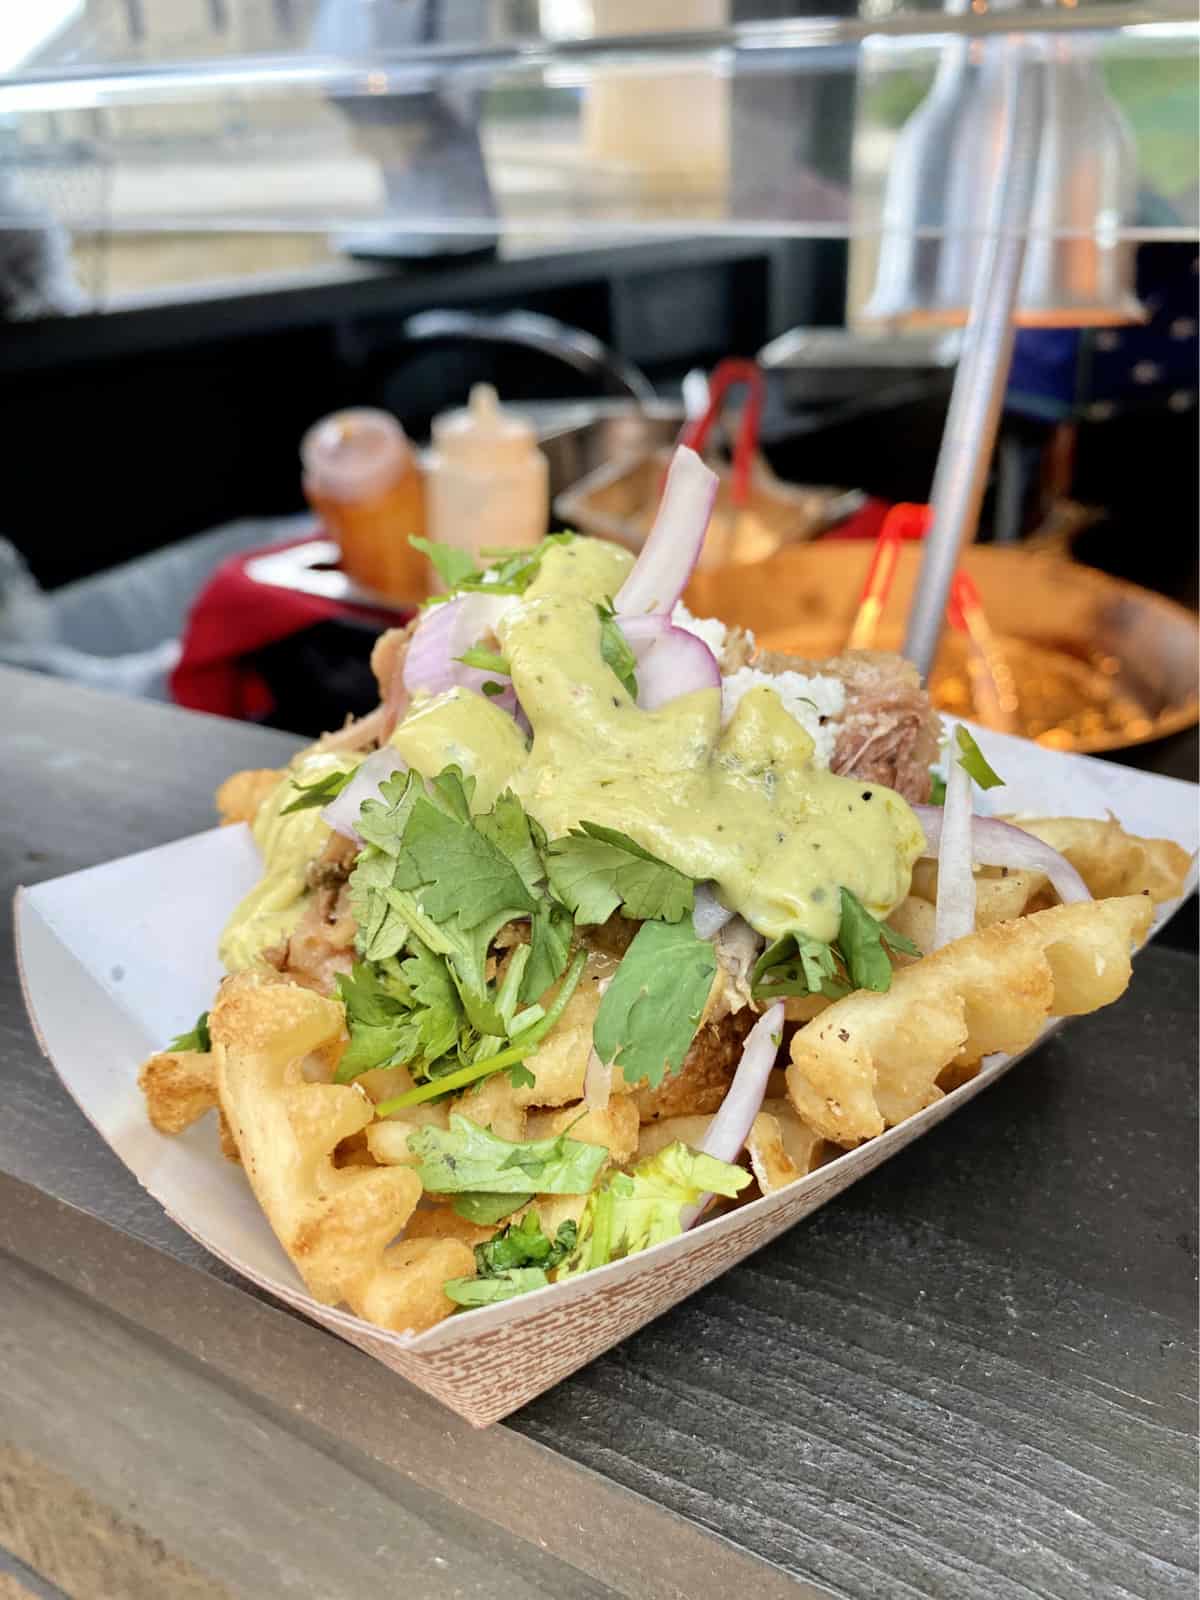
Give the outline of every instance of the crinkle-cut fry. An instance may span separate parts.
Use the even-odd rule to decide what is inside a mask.
[[[638,1161],[656,1154],[670,1144],[680,1142],[693,1149],[698,1148],[711,1124],[711,1115],[696,1114],[668,1117],[640,1125],[636,1156]]]
[[[252,823],[262,803],[281,781],[284,775],[281,769],[248,769],[233,774],[222,783],[215,794],[215,805],[223,826],[241,822]]]
[[[1173,840],[1140,837],[1127,833],[1114,816],[1104,820],[1069,818],[1006,818],[1044,841],[1069,859],[1097,899],[1147,892],[1156,905],[1181,895],[1192,858]]]
[[[526,1115],[523,1091],[515,1089],[507,1072],[500,1071],[487,1078],[476,1087],[466,1089],[456,1102],[455,1109],[479,1126],[489,1128],[497,1137],[516,1143],[523,1142],[526,1137],[525,1129]]]
[[[913,892],[892,911],[886,920],[890,927],[910,940],[922,952],[930,950],[933,943],[935,912],[934,904]],[[909,964],[916,959],[898,952],[892,952],[893,964],[901,966]]]
[[[491,1239],[510,1219],[487,1225],[476,1224],[459,1215],[450,1204],[434,1204],[420,1207],[414,1211],[406,1226],[404,1236],[405,1241],[420,1239],[452,1239],[470,1247]]]
[[[805,1176],[824,1164],[830,1153],[828,1141],[800,1117],[787,1099],[769,1096],[763,1101],[762,1112],[772,1117],[778,1126],[785,1151],[796,1169],[799,1176]]]
[[[450,1315],[457,1307],[445,1294],[443,1286],[448,1279],[475,1276],[476,1266],[473,1251],[464,1241],[450,1238],[406,1238],[384,1249],[379,1265],[345,1296],[352,1308],[362,1318],[392,1331],[417,1333],[426,1330]]]
[[[307,1080],[305,1065],[342,1036],[343,1007],[297,985],[266,981],[257,973],[243,973],[224,981],[210,1015],[218,1094],[250,1182],[269,1222],[315,1298],[327,1303],[368,1301],[373,1280],[385,1275],[393,1287],[398,1264],[384,1261],[384,1252],[401,1231],[422,1195],[418,1175],[407,1167],[335,1168],[334,1148],[372,1123],[372,1102],[356,1087]]]
[[[525,1137],[530,1140],[552,1138],[567,1131],[572,1140],[605,1146],[613,1164],[620,1166],[631,1160],[638,1148],[639,1117],[637,1106],[631,1096],[613,1096],[604,1110],[589,1110],[583,1101],[557,1110],[531,1113],[526,1126]]]
[[[1129,983],[1131,950],[1145,937],[1151,918],[1150,898],[1139,895],[1055,907],[985,929],[897,971],[888,993],[859,991],[835,1003],[793,1037],[787,1077],[788,1097],[803,1120],[833,1142],[849,1146],[876,1135],[942,1096],[936,1079],[953,1061],[970,1062],[995,1051],[1018,1052],[1035,1039],[1049,1016],[1085,1014],[1115,1000]]]
[[[177,1135],[218,1104],[213,1056],[210,1052],[188,1051],[166,1051],[157,1053],[146,1060],[139,1071],[138,1082],[145,1098],[149,1120],[159,1133]]]
[[[418,1167],[422,1159],[408,1149],[409,1136],[423,1127],[432,1126],[447,1130],[449,1109],[445,1102],[435,1105],[417,1105],[406,1108],[385,1119],[377,1119],[368,1126],[365,1134],[367,1145],[374,1159],[381,1164],[388,1165]]]
[[[769,1113],[761,1111],[752,1124],[747,1137],[746,1148],[750,1166],[762,1195],[767,1195],[794,1182],[803,1175],[787,1151],[779,1122]]]

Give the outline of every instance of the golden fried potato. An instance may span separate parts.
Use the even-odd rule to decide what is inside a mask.
[[[787,1075],[788,1097],[803,1120],[825,1137],[846,1146],[874,1136],[942,1096],[936,1079],[952,1061],[972,1062],[994,1051],[1017,1052],[1035,1039],[1049,1016],[1082,1014],[1108,1004],[1124,991],[1130,976],[1130,952],[1144,938],[1152,915],[1148,897],[1138,895],[1052,908],[987,928],[897,971],[887,994],[861,990],[839,1001],[794,1035]]]
[[[284,777],[283,771],[274,769],[251,769],[235,773],[225,780],[216,792],[215,802],[222,826],[241,822],[252,823],[262,803]]]
[[[513,1091],[515,1103],[520,1106],[555,1107],[579,1100],[583,1094],[586,1071],[592,1048],[593,1027],[605,984],[617,967],[613,957],[601,951],[590,951],[578,985],[559,1020],[542,1044],[523,1064],[534,1075],[535,1083]],[[617,1094],[628,1092],[619,1071],[612,1073],[612,1093]]]
[[[217,1095],[213,1054],[195,1051],[165,1051],[149,1057],[139,1070],[138,1081],[145,1098],[149,1120],[159,1132],[175,1136],[217,1105]]]
[[[459,1215],[449,1203],[420,1206],[409,1219],[404,1232],[405,1241],[420,1239],[451,1239],[472,1247],[488,1240],[510,1219],[486,1225],[476,1224]]]
[[[886,923],[900,934],[909,939],[924,953],[932,948],[935,917],[935,905],[915,893],[911,893],[888,917]],[[916,959],[896,952],[892,952],[893,964],[903,966]]]
[[[672,1143],[680,1142],[693,1149],[698,1148],[706,1134],[712,1119],[710,1114],[667,1117],[640,1125],[636,1155],[638,1161],[654,1155]]]
[[[365,1136],[368,1148],[374,1160],[380,1164],[415,1167],[420,1164],[420,1157],[410,1152],[408,1142],[410,1135],[422,1127],[433,1126],[445,1130],[449,1125],[449,1102],[442,1102],[435,1105],[424,1104],[407,1107],[387,1118],[375,1120],[366,1127]]]
[[[804,1176],[820,1167],[828,1157],[830,1152],[828,1144],[819,1133],[801,1119],[787,1099],[769,1096],[763,1101],[762,1112],[772,1118],[778,1126],[784,1150],[800,1176]]]
[[[489,1128],[497,1137],[514,1142],[522,1142],[526,1137],[525,1129],[526,1115],[525,1111],[527,1088],[514,1089],[507,1072],[500,1071],[487,1078],[477,1087],[466,1089],[456,1102],[454,1109],[479,1126]]]
[[[639,1115],[635,1102],[630,1096],[613,1096],[604,1110],[589,1110],[583,1102],[552,1111],[530,1112],[524,1137],[531,1140],[555,1137],[566,1130],[573,1140],[605,1146],[614,1165],[623,1165],[631,1160],[638,1148]]]
[[[757,1181],[761,1194],[766,1195],[790,1184],[803,1175],[791,1158],[785,1146],[778,1120],[768,1113],[760,1112],[754,1121],[747,1137],[746,1147],[751,1169]]]
[[[1155,904],[1176,898],[1181,893],[1192,860],[1184,849],[1171,840],[1143,838],[1126,833],[1114,817],[1105,820],[1066,818],[1007,819],[1046,842],[1068,858],[1098,899],[1147,892]]]
[[[1048,888],[1048,880],[1040,873],[1004,868],[986,868],[976,871],[976,929],[981,929],[1058,902]],[[938,877],[936,861],[921,861],[914,872],[912,895],[887,919],[890,924],[908,935],[924,951],[931,949],[933,934],[933,908],[936,902]],[[914,909],[909,906],[914,897],[920,902]]]
[[[402,1229],[422,1195],[418,1176],[406,1167],[336,1168],[332,1158],[336,1147],[371,1124],[374,1110],[368,1097],[356,1087],[308,1081],[304,1066],[316,1052],[320,1071],[327,1064],[320,1057],[343,1033],[343,1007],[308,990],[247,972],[223,983],[210,1015],[218,1094],[251,1184],[269,1222],[315,1298],[328,1303],[357,1302],[369,1297],[374,1279],[384,1277],[394,1292],[395,1261],[383,1262],[385,1249]]]
[[[354,1311],[367,1320],[392,1331],[417,1333],[433,1326],[457,1309],[442,1288],[447,1279],[475,1276],[476,1266],[472,1249],[461,1240],[449,1238],[406,1238],[384,1250],[379,1264],[346,1296]]]

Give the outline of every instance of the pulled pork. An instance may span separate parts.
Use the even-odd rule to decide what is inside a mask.
[[[846,690],[846,707],[837,724],[837,737],[831,765],[832,772],[893,788],[911,802],[926,803],[930,795],[930,765],[936,760],[940,738],[940,722],[914,666],[896,654],[872,651],[851,651],[827,660],[812,662],[778,652],[760,652],[752,666],[769,673],[791,671],[840,679]]]

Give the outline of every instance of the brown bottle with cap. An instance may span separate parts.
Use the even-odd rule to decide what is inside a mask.
[[[421,601],[429,590],[428,565],[424,556],[410,545],[410,536],[425,534],[423,484],[416,456],[399,424],[390,414],[376,409],[358,408],[334,413],[309,428],[301,442],[304,494],[341,551],[342,569],[358,583],[393,600]]]

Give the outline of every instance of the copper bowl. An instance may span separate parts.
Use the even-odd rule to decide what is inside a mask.
[[[1019,707],[1015,730],[1049,747],[1096,753],[1147,743],[1192,726],[1199,720],[1200,632],[1196,615],[1171,600],[1056,555],[1006,547],[978,546],[967,551],[963,563],[980,590],[983,607],[1015,681]],[[692,611],[753,629],[762,647],[819,659],[844,649],[873,551],[872,541],[828,541],[790,546],[758,564],[697,572],[685,597]],[[941,709],[972,715],[962,639],[948,630],[931,677],[932,696]],[[904,546],[876,643],[880,649],[900,649],[920,558],[918,545]]]

